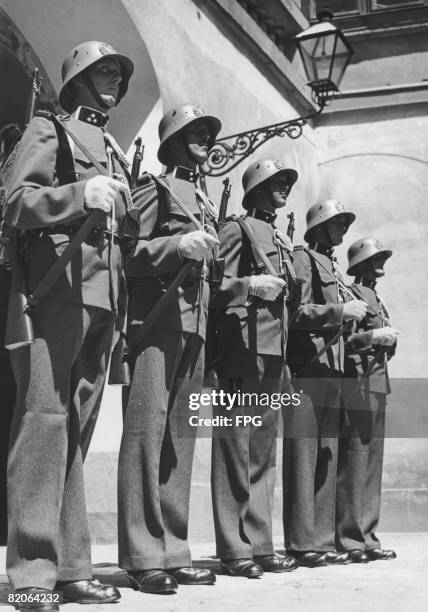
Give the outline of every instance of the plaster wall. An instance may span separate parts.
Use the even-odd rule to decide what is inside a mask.
[[[425,138],[421,137],[428,128],[428,117],[405,117],[390,119],[386,109],[382,120],[374,120],[368,115],[366,120],[356,124],[330,125],[316,129],[318,163],[322,196],[340,198],[348,208],[356,213],[357,219],[346,236],[344,245],[337,249],[340,262],[346,270],[346,251],[350,243],[360,237],[373,235],[393,250],[393,256],[386,264],[386,277],[380,281],[379,285],[390,312],[392,324],[400,330],[399,350],[391,363],[390,372],[392,377],[425,377],[427,351],[424,331],[428,324],[428,269],[425,246],[428,238],[428,217],[426,205],[426,195],[428,188],[428,146]]]
[[[75,46],[87,40],[98,40],[110,42],[116,50],[132,58],[135,64],[135,70],[126,96],[111,114],[109,126],[119,143],[126,149],[151,113],[159,97],[159,92],[156,76],[145,44],[136,29],[129,15],[119,0],[0,0],[0,5],[22,33],[40,60],[57,94],[61,86],[61,65],[68,52]],[[28,91],[19,91],[14,95],[27,97]],[[0,69],[1,67],[1,45],[0,47]],[[140,7],[145,4],[141,1]],[[3,87],[8,87],[6,82]]]
[[[176,104],[192,101],[198,102],[211,113],[220,117],[223,123],[222,136],[296,117],[296,112],[271,83],[222,30],[221,24],[214,21],[197,8],[191,0],[144,0],[144,11],[139,0],[122,0],[147,47],[157,76],[164,111]],[[229,212],[239,212],[242,198],[241,177],[247,165],[259,157],[273,156],[297,168],[302,178],[295,187],[289,199],[289,209],[295,210],[298,223],[302,223],[307,203],[312,201],[318,190],[316,167],[316,157],[312,127],[306,126],[302,137],[295,141],[277,138],[265,144],[251,157],[230,174],[232,189]],[[208,188],[211,196],[217,200],[223,187],[221,178],[208,179]],[[285,211],[280,222],[286,225]]]

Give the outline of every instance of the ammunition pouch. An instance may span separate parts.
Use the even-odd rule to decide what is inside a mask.
[[[211,291],[211,299],[214,298],[221,284],[224,274],[225,266],[225,262],[224,258],[215,258],[212,263],[210,270],[209,280]]]
[[[125,215],[121,221],[118,230],[118,242],[121,248],[123,254],[126,261],[134,255],[137,246],[139,233],[139,221],[135,219],[133,214],[130,213],[132,209],[126,211]]]
[[[292,311],[298,308],[301,302],[302,294],[302,280],[298,278],[294,278],[289,280],[289,292],[287,298],[287,305]]]

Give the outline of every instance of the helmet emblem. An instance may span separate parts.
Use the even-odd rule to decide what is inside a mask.
[[[273,163],[276,169],[281,170],[283,169],[283,167],[280,161],[276,160],[275,159]]]
[[[106,43],[103,43],[99,45],[99,50],[102,55],[108,55],[116,52],[114,50],[110,45]]]
[[[377,249],[381,250],[383,249],[383,245],[379,240],[375,240],[375,245]]]
[[[340,212],[345,212],[345,210],[343,204],[341,202],[337,202],[335,206],[337,211]]]
[[[195,117],[199,118],[204,116],[204,111],[198,106],[193,106],[192,109],[193,113]]]

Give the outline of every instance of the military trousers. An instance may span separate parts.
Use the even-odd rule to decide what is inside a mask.
[[[217,432],[212,441],[212,466],[211,481],[217,554],[221,559],[228,560],[273,554],[272,527],[272,511],[274,492],[276,464],[276,443],[278,430],[279,410],[251,399],[239,403],[230,410],[223,408],[216,409],[214,414],[222,415],[232,419],[233,425]],[[271,394],[281,392],[284,384],[285,365],[282,357],[270,355],[242,355],[236,357],[236,363],[244,367],[245,375],[240,378],[229,378],[224,370],[219,380],[220,389],[228,393],[244,393],[253,394],[260,399],[264,393],[270,398]],[[237,415],[257,417],[261,419],[247,424],[236,424]]]
[[[381,547],[376,531],[380,516],[385,420],[386,394],[378,393],[368,393],[358,390],[352,397],[352,403],[348,403],[339,443],[336,512],[336,532],[337,548],[342,551],[355,549],[368,550]]]
[[[335,512],[340,390],[335,379],[322,381],[318,379],[296,382],[296,391],[301,392],[301,405],[283,410],[284,430],[283,461],[283,515],[285,546],[290,551],[331,551],[335,549]]]
[[[196,432],[197,428],[189,426],[189,417],[193,414],[189,409],[189,393],[200,393],[203,384],[204,366],[203,340],[197,334],[155,327],[151,330],[131,364],[132,383],[128,393],[119,458],[118,489],[118,514],[119,566],[127,570],[169,569],[191,565],[191,557],[188,545],[188,524],[191,478]]]
[[[61,302],[45,298],[33,316],[35,339],[34,344],[11,351],[12,365],[17,382],[18,391],[11,429],[8,468],[8,511],[9,525],[7,559],[7,573],[14,589],[35,586],[52,590],[57,581],[89,579],[92,575],[89,532],[86,509],[82,464],[93,432],[101,400],[113,335],[114,315],[109,311],[94,307]]]

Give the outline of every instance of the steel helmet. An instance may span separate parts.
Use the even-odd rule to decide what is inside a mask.
[[[384,248],[383,244],[379,240],[369,237],[365,237],[353,242],[349,248],[347,253],[348,259],[348,266],[347,274],[354,276],[357,274],[355,269],[357,265],[375,255],[382,254],[385,262],[392,255],[392,251]]]
[[[222,125],[220,120],[217,117],[207,114],[205,110],[196,104],[187,103],[176,106],[165,113],[160,122],[159,127],[159,131],[160,145],[158,151],[158,158],[161,163],[166,164],[165,154],[167,146],[167,141],[175,134],[181,131],[183,128],[192,123],[204,119],[207,123],[211,138],[210,148],[213,146],[217,135],[221,129]]]
[[[310,207],[307,212],[306,219],[307,227],[303,238],[308,241],[309,234],[312,229],[337,216],[342,215],[346,217],[347,223],[346,232],[349,227],[355,220],[355,214],[346,211],[344,205],[338,200],[329,199],[320,202]]]
[[[278,160],[270,158],[266,158],[253,162],[245,171],[242,178],[242,183],[244,190],[244,196],[242,206],[247,209],[248,207],[247,196],[255,187],[261,184],[277,174],[283,174],[287,176],[292,187],[297,180],[298,176],[297,170],[287,168]]]
[[[73,78],[100,60],[106,57],[115,57],[119,62],[121,67],[122,79],[120,83],[117,104],[127,92],[129,80],[134,70],[133,62],[125,55],[118,54],[110,44],[100,41],[87,41],[77,46],[70,51],[63,63],[62,68],[62,75],[63,85],[60,91],[59,98],[59,102],[62,108],[69,112],[73,109],[73,102],[68,85]]]

